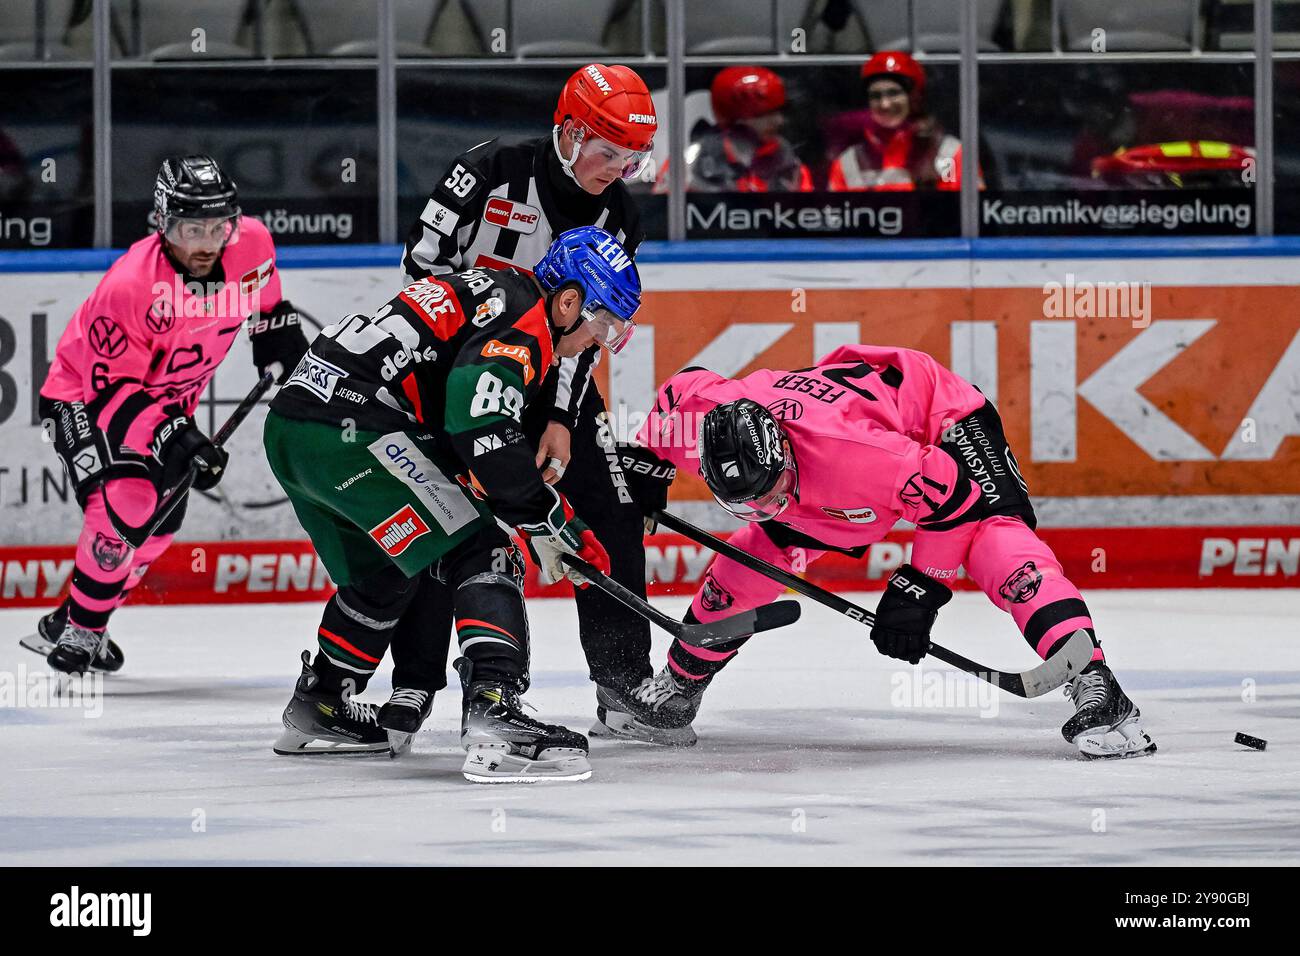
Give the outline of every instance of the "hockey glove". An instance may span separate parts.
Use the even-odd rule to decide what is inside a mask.
[[[939,609],[951,599],[952,591],[942,583],[931,578],[909,564],[903,564],[891,577],[877,607],[871,637],[877,648],[884,655],[916,664],[926,655],[930,641],[930,632]]]
[[[552,584],[567,577],[580,588],[588,587],[588,582],[579,573],[565,566],[560,559],[561,554],[573,554],[587,562],[606,575],[610,574],[610,560],[607,553],[588,526],[577,517],[565,497],[557,494],[556,505],[544,520],[538,523],[519,525],[517,530],[525,543],[530,556],[539,569],[543,584]]]
[[[627,482],[629,492],[646,520],[646,533],[653,533],[656,524],[652,516],[667,507],[669,488],[677,474],[675,466],[659,457],[647,448],[634,444],[618,443],[617,449],[622,470]]]
[[[249,320],[249,334],[252,345],[254,363],[260,375],[273,365],[278,363],[277,384],[283,384],[293,372],[307,350],[308,344],[301,327],[299,314],[287,300],[282,300],[268,313],[259,313]]]
[[[199,465],[192,487],[199,491],[211,489],[220,481],[229,457],[227,452],[213,444],[212,440],[201,432],[190,416],[174,416],[159,424],[149,449],[160,471],[159,490],[164,492],[176,486],[189,469],[191,461]]]

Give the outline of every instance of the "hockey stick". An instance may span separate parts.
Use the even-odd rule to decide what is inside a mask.
[[[578,571],[596,587],[648,620],[665,630],[684,643],[705,648],[794,623],[800,618],[801,608],[796,601],[787,600],[761,606],[711,623],[687,624],[676,620],[657,610],[628,589],[605,575],[593,566],[575,555],[561,553],[560,558],[568,567]]]
[[[132,549],[138,549],[152,536],[174,510],[190,489],[197,475],[200,466],[192,461],[187,472],[178,483],[163,496],[150,519],[140,526],[132,526],[113,510],[105,494],[104,501],[109,518],[120,538]],[[212,437],[213,444],[221,448],[273,384],[279,367],[277,362],[274,367],[264,372],[256,385],[239,403],[226,421]]]
[[[926,651],[934,657],[1020,697],[1030,698],[1037,697],[1061,686],[1082,671],[1092,659],[1093,643],[1086,631],[1078,630],[1057,651],[1035,668],[1020,672],[1004,672],[983,666],[932,642]],[[664,510],[660,510],[653,516],[660,523],[694,541],[825,606],[867,626],[874,625],[874,615],[860,606],[752,555]]]

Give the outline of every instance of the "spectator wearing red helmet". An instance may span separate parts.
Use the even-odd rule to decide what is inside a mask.
[[[714,78],[709,92],[716,125],[705,128],[694,136],[686,152],[688,190],[700,192],[804,192],[813,189],[810,172],[780,132],[784,125],[785,84],[776,73],[766,67],[737,65],[724,68]],[[666,162],[659,181],[667,183]]]
[[[861,70],[866,87],[869,110],[860,142],[843,151],[830,167],[829,188],[833,191],[907,191],[919,189],[959,190],[961,181],[961,145],[957,138],[946,133],[934,117],[924,111],[926,75],[920,64],[906,52],[882,51],[870,57]]]

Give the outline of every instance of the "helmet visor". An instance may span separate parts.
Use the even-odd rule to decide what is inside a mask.
[[[746,501],[729,501],[714,495],[720,505],[735,517],[748,521],[765,521],[779,517],[789,506],[797,490],[797,473],[791,456],[787,453],[785,466],[771,489],[760,495]]]
[[[622,319],[603,306],[598,306],[594,309],[583,309],[582,313],[587,328],[594,336],[596,343],[610,352],[616,354],[628,343],[635,329],[635,322],[631,319]]]
[[[599,173],[605,171],[625,180],[637,179],[644,171],[651,156],[651,148],[636,150],[618,146],[602,138],[587,134],[580,142],[576,158],[584,161]]]
[[[166,217],[163,233],[168,241],[179,248],[188,249],[203,247],[222,247],[238,240],[239,232],[240,214],[236,213],[230,216],[217,218]]]

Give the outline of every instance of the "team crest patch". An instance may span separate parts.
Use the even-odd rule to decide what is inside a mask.
[[[370,535],[390,556],[396,557],[403,553],[416,539],[430,531],[429,527],[412,506],[407,505],[368,531]]]
[[[1010,575],[999,589],[1000,596],[1009,603],[1017,604],[1026,603],[1037,595],[1042,583],[1042,576],[1033,561],[1026,561]]]
[[[701,595],[701,604],[704,610],[712,612],[724,611],[732,606],[734,602],[734,596],[719,584],[711,571],[706,577],[703,584]]]
[[[112,572],[122,565],[129,553],[128,544],[117,538],[108,536],[96,531],[96,537],[91,549],[96,562],[101,569],[107,572]]]

